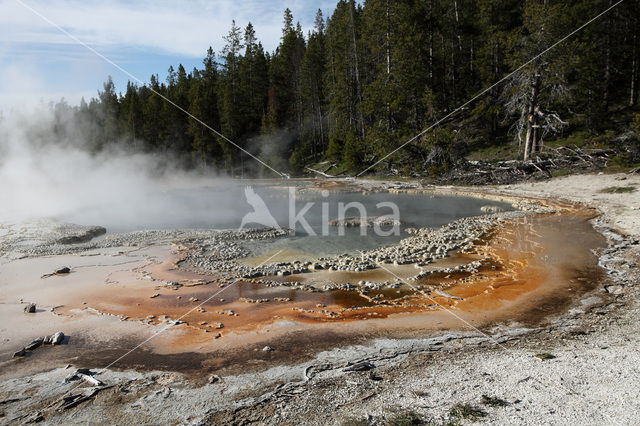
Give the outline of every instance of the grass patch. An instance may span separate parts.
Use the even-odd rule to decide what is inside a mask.
[[[494,407],[503,407],[508,405],[508,402],[500,398],[486,395],[482,395],[482,401],[481,399],[482,404],[487,406]]]
[[[618,194],[625,193],[631,193],[636,191],[636,187],[632,186],[627,186],[623,187],[609,187],[601,190],[600,193]]]
[[[542,360],[548,360],[555,359],[556,357],[555,355],[548,353],[537,353],[539,354],[535,354],[534,356]]]
[[[492,162],[508,160],[519,159],[521,155],[519,151],[518,146],[512,143],[507,143],[509,144],[498,145],[479,148],[469,153],[465,156],[467,160],[474,161],[483,161]]]
[[[450,409],[449,413],[452,418],[461,419],[476,420],[486,416],[486,412],[479,408],[470,404],[456,404]]]
[[[552,177],[558,177],[567,176],[575,172],[570,168],[562,168],[560,169],[555,169],[551,170],[551,173]]]
[[[565,146],[569,147],[586,148],[605,148],[609,146],[609,141],[615,137],[615,132],[609,131],[598,134],[593,134],[587,131],[576,131],[564,137],[558,138],[553,140],[545,141],[546,145],[553,148],[557,148]]]

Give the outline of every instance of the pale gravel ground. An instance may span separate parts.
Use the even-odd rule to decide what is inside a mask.
[[[352,347],[320,354],[318,360],[292,367],[277,367],[256,375],[223,377],[222,382],[195,388],[176,375],[107,372],[103,377],[104,382],[121,385],[118,392],[107,390],[93,401],[65,413],[45,411],[45,421],[52,423],[86,423],[100,421],[147,424],[169,423],[244,424],[349,424],[357,421],[372,424],[389,424],[395,413],[410,410],[439,424],[452,420],[448,412],[455,403],[471,403],[486,410],[487,416],[476,421],[494,424],[607,424],[640,424],[640,312],[637,263],[640,259],[640,245],[630,245],[618,254],[625,257],[628,263],[620,262],[627,279],[621,295],[613,297],[601,289],[553,326],[512,340],[498,329],[492,336],[499,336],[500,345],[476,333],[477,338],[440,343],[423,339],[413,342],[377,341],[366,347]],[[640,186],[640,177],[621,175],[586,175],[561,178],[546,182],[516,185],[490,189],[506,194],[564,198],[596,205],[605,213],[598,225],[617,229],[636,238],[640,236],[640,192],[628,194],[600,194],[600,189],[616,186]],[[14,419],[21,413],[31,415],[42,408],[32,402],[46,395],[53,401],[69,389],[69,385],[60,386],[60,381],[69,371],[55,370],[30,378],[28,382],[16,380],[0,385],[0,403],[10,396],[33,395],[32,399],[0,406],[6,413],[0,422]],[[330,362],[336,367],[350,360],[414,346],[415,353],[386,360],[376,358],[374,373],[383,380],[371,380],[368,372],[344,373],[340,367],[322,371],[311,379],[271,392],[276,382],[302,380],[306,366]],[[509,403],[506,407],[489,408],[479,404],[483,394],[502,398]],[[532,355],[541,352],[553,353],[557,359],[542,361]],[[615,301],[610,307],[598,305],[605,301]],[[264,398],[246,398],[253,393]]]
[[[529,195],[539,197],[557,197],[580,202],[596,206],[605,213],[605,219],[611,227],[616,228],[630,235],[640,236],[640,175],[618,174],[590,175],[576,175],[557,178],[548,181],[496,187],[502,192],[514,195]],[[604,189],[615,187],[628,187],[633,186],[638,188],[635,192],[618,194],[600,193]]]

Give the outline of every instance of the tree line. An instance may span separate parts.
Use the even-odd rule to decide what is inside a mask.
[[[115,143],[127,143],[137,150],[169,153],[190,167],[214,168],[234,176],[269,174],[242,151],[249,152],[277,169],[300,175],[306,166],[327,160],[348,172],[357,172],[376,163],[400,144],[423,132],[422,136],[376,166],[377,171],[399,168],[407,172],[443,173],[460,158],[475,149],[510,144],[526,159],[538,154],[547,139],[578,131],[598,134],[630,123],[619,123],[617,118],[638,109],[640,50],[640,0],[627,0],[559,45],[554,44],[614,3],[608,0],[366,0],[361,4],[351,0],[340,0],[327,20],[318,9],[313,29],[305,35],[288,8],[284,13],[281,41],[274,52],[266,52],[250,22],[242,29],[234,20],[219,52],[209,47],[201,68],[170,67],[165,82],[155,73],[144,86],[128,82],[125,92],[118,94],[110,77],[96,98],[73,107],[61,102],[55,105],[59,134],[73,128],[89,149],[98,151]],[[243,148],[239,150],[201,124],[199,119]],[[429,126],[446,116],[435,128]]]

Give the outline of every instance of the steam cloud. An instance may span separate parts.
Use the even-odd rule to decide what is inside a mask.
[[[12,223],[41,218],[47,218],[87,225],[101,225],[115,231],[136,229],[142,222],[149,228],[183,227],[198,225],[233,223],[237,220],[238,206],[245,202],[229,189],[229,182],[221,178],[214,178],[187,172],[171,166],[171,159],[157,155],[136,153],[123,147],[113,147],[95,154],[89,152],[82,147],[82,141],[57,138],[52,131],[55,121],[54,113],[46,106],[35,112],[27,114],[14,112],[0,120],[0,223]],[[181,188],[208,187],[213,193],[185,196]],[[74,135],[73,129],[66,129],[65,134]]]

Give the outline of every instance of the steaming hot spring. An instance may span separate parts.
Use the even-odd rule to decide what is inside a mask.
[[[98,168],[96,181],[82,181],[40,192],[18,193],[14,185],[13,209],[6,211],[0,229],[2,309],[7,325],[8,348],[17,350],[32,334],[45,335],[64,330],[68,342],[54,352],[32,352],[31,369],[51,363],[53,358],[105,365],[148,338],[138,353],[119,360],[119,367],[222,370],[233,367],[255,347],[277,348],[269,360],[307,355],[315,351],[377,337],[408,337],[472,326],[481,328],[509,320],[534,325],[590,289],[600,273],[591,250],[604,243],[587,222],[595,213],[583,207],[481,193],[425,188],[419,185],[340,180],[243,181],[195,179],[180,176],[155,187],[151,179],[126,186],[120,173],[107,180]],[[36,315],[25,316],[21,308],[35,303]]]

